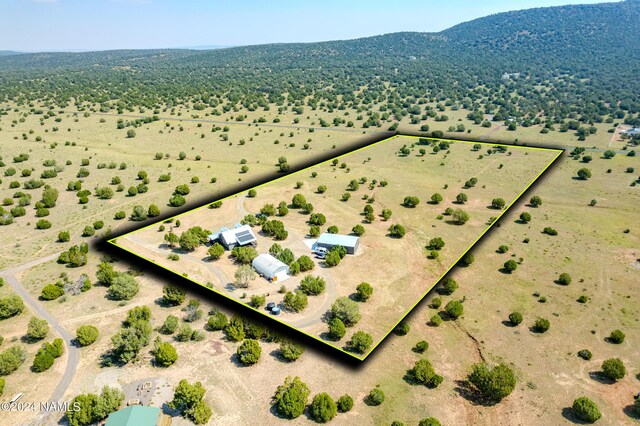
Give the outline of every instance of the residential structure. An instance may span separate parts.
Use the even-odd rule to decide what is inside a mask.
[[[249,225],[242,225],[238,224],[232,229],[222,228],[219,233],[209,235],[209,242],[219,242],[225,249],[230,250],[237,246],[254,245],[257,241],[256,237]]]

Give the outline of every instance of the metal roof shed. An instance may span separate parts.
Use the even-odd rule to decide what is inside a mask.
[[[253,268],[262,276],[271,281],[283,281],[289,277],[289,266],[269,254],[259,254],[252,262]]]
[[[348,254],[355,254],[359,246],[359,237],[355,236],[338,234],[322,233],[314,245],[314,249],[318,247],[323,247],[329,250],[334,247],[339,245],[345,248]]]

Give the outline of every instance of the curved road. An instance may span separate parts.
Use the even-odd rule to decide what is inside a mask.
[[[54,316],[50,314],[38,300],[32,296],[26,288],[17,279],[16,274],[40,264],[56,259],[60,253],[53,254],[0,272],[0,276],[11,286],[14,291],[32,311],[36,315],[46,320],[56,333],[60,335],[66,344],[67,352],[67,362],[65,371],[54,391],[48,401],[53,402],[61,401],[76,372],[80,358],[80,352],[78,348],[71,343],[73,336]],[[48,413],[40,412],[40,420]]]

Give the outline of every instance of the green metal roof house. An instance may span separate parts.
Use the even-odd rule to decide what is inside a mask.
[[[167,416],[162,415],[160,408],[137,405],[133,405],[112,413],[108,417],[105,426],[148,426],[167,425],[171,423],[171,418]]]

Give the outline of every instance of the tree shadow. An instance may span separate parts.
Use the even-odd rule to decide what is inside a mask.
[[[516,325],[514,325],[511,321],[507,320],[503,320],[501,323],[505,326],[510,328],[514,328],[518,326]]]
[[[591,424],[589,423],[579,419],[575,414],[572,408],[573,407],[564,407],[561,412],[563,418],[575,424]]]
[[[610,385],[616,383],[616,381],[605,376],[603,372],[601,371],[592,371],[588,373],[588,374],[591,379],[598,382],[598,383]]]
[[[230,361],[238,368],[247,368],[253,366],[251,365],[247,365],[241,362],[237,353],[233,353],[229,358]]]
[[[454,390],[457,393],[463,398],[474,405],[477,405],[487,407],[493,406],[498,403],[495,401],[489,400],[483,397],[471,384],[468,380],[456,380]]]
[[[506,275],[510,275],[513,273],[504,267],[499,269],[499,272]]]
[[[629,417],[636,420],[640,420],[640,411],[636,406],[635,404],[632,404],[628,405],[623,408],[623,412]]]

